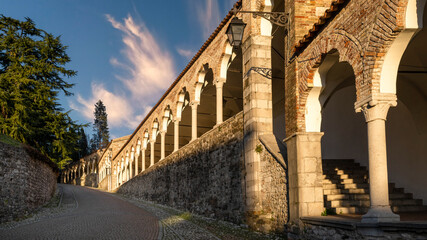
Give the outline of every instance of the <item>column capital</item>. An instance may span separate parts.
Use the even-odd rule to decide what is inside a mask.
[[[198,101],[193,101],[188,104],[190,105],[193,110],[193,108],[197,108],[197,106],[201,103]]]
[[[159,133],[161,135],[165,135],[167,132],[167,130],[160,130]]]
[[[226,79],[222,78],[219,78],[215,79],[213,84],[217,87],[215,88],[222,88],[224,84],[226,81]]]
[[[378,101],[373,104],[372,103],[366,104],[365,104],[358,110],[363,112],[365,117],[366,122],[370,122],[376,120],[386,120],[388,111],[391,106],[394,107],[397,105],[397,102],[393,100],[389,101]]]

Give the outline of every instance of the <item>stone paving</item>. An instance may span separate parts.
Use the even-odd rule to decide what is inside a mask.
[[[250,231],[246,225],[239,225],[191,214],[176,209],[135,198],[112,193],[108,193],[86,187],[58,184],[59,192],[48,205],[41,209],[36,213],[23,220],[0,224],[0,239],[162,239],[169,240],[182,239],[201,239],[205,240],[229,239],[233,240],[242,239],[283,239],[283,236],[267,235]]]
[[[157,217],[134,205],[105,193],[84,187],[69,185],[61,185],[63,192],[61,206],[55,210],[42,212],[31,218],[15,224],[5,224],[0,227],[0,239],[159,239],[159,222]]]

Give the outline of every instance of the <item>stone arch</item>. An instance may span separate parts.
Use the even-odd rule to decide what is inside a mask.
[[[396,94],[396,88],[398,69],[403,55],[411,40],[417,32],[419,32],[423,27],[423,22],[425,5],[426,1],[424,0],[408,0],[405,10],[405,17],[401,20],[404,20],[404,24],[403,29],[400,33],[394,40],[387,52],[384,58],[381,70],[380,81],[380,93],[385,93]]]
[[[181,119],[182,117],[182,112],[185,107],[189,104],[190,100],[190,96],[188,91],[187,90],[185,86],[178,94],[177,97],[177,104],[176,115],[177,119]]]
[[[225,39],[223,45],[222,50],[223,48],[222,53],[220,57],[219,66],[218,65],[219,70],[215,71],[219,73],[219,78],[222,79],[224,80],[222,81],[226,81],[227,75],[227,71],[229,66],[236,55],[233,52],[233,48],[230,44],[227,39]]]
[[[206,80],[205,82],[205,77],[209,70],[209,64],[207,63],[205,64],[203,64],[203,66],[199,68],[199,70],[196,79],[194,97],[194,101],[200,103],[201,94],[204,88],[207,84]]]
[[[356,96],[358,102],[361,98],[361,93],[367,86],[363,79],[364,78],[364,74],[362,54],[362,47],[355,37],[343,31],[338,30],[327,33],[318,36],[317,40],[312,43],[300,56],[297,61],[302,65],[298,69],[302,69],[297,73],[301,83],[300,82],[299,94],[300,116],[304,116],[304,121],[302,125],[298,124],[300,129],[304,131],[306,130],[306,122],[305,117],[307,109],[307,103],[308,97],[313,87],[314,81],[317,80],[316,84],[319,84],[318,79],[315,79],[316,74],[320,65],[328,53],[338,53],[338,62],[347,62],[352,68],[355,76]],[[310,117],[319,116],[315,114]]]
[[[161,144],[163,144],[161,147],[161,159],[168,156],[169,154],[173,152],[174,146],[174,128],[175,128],[174,124],[171,124],[174,119],[170,105],[166,105],[166,106],[163,111],[163,115],[162,116],[160,129],[161,129],[160,133],[163,140],[162,140]],[[165,150],[162,150],[163,146]],[[164,156],[162,155],[164,152]]]
[[[217,122],[216,123],[217,105],[217,93],[216,88],[214,84],[214,76],[212,68],[209,67],[209,64],[204,64],[202,68],[200,69],[196,83],[195,99],[194,104],[197,104],[197,137],[201,136],[205,133],[213,128]]]

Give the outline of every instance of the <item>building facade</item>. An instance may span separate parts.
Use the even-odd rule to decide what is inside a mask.
[[[103,173],[99,180],[110,179],[105,189],[122,192],[194,212],[236,222],[244,222],[254,229],[265,231],[292,231],[291,226],[315,226],[313,218],[327,212],[361,215],[360,222],[367,224],[395,223],[401,220],[399,214],[426,211],[427,193],[425,177],[427,173],[425,151],[427,144],[427,34],[423,27],[425,21],[425,0],[373,0],[369,1],[341,0],[300,1],[288,0],[240,0],[235,5],[236,10],[229,13],[137,128],[117,150],[107,150],[99,163]],[[226,31],[234,15],[246,23],[241,47],[230,46]],[[273,15],[258,16],[247,11],[284,13],[283,26],[275,25]]]

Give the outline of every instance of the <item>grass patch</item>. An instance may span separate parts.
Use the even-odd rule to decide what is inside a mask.
[[[6,135],[0,134],[0,142],[13,146],[17,147],[21,146],[21,143],[18,141]]]
[[[191,220],[192,216],[191,213],[187,212],[185,212],[179,215],[178,216],[185,220]]]

